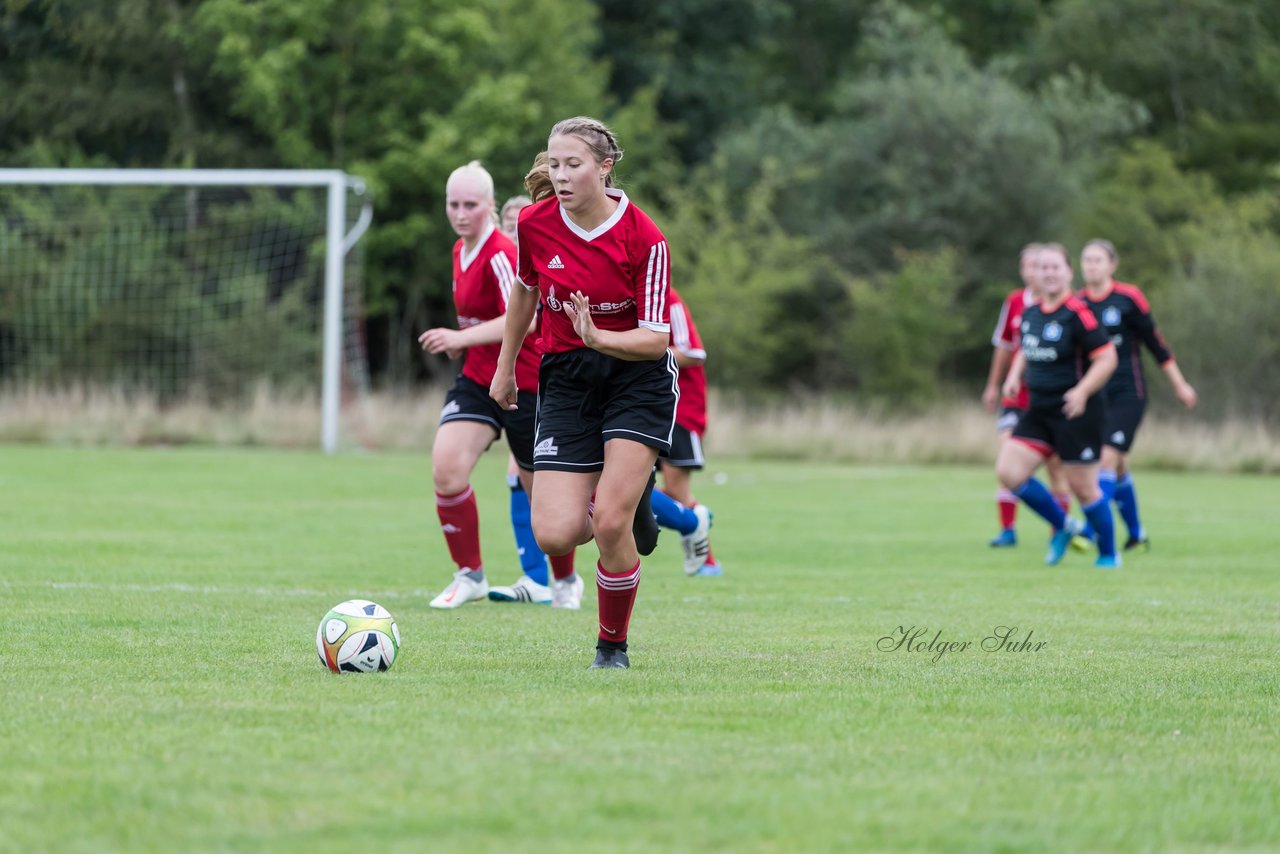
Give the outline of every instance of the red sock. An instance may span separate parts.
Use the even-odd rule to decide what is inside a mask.
[[[480,541],[478,531],[478,511],[473,489],[468,485],[462,492],[449,496],[436,493],[437,512],[451,557],[460,569],[482,570]]]
[[[598,637],[603,640],[619,643],[626,642],[630,618],[641,573],[640,561],[638,560],[632,569],[616,574],[608,573],[598,561],[596,578],[598,591],[598,610],[600,630]]]
[[[1006,489],[999,489],[996,494],[1000,524],[1003,531],[1015,528],[1018,499],[1012,492]]]
[[[1068,493],[1060,493],[1053,496],[1057,504],[1062,510],[1064,514],[1069,513],[1071,502],[1071,495]]]
[[[572,550],[564,555],[555,555],[549,556],[550,560],[553,577],[557,580],[561,580],[574,574],[574,566],[575,550]]]

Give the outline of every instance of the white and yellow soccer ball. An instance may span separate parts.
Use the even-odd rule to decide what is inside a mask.
[[[316,637],[317,652],[322,662],[334,673],[384,672],[391,667],[399,653],[400,637],[397,624],[391,614],[382,606],[366,600],[355,599],[343,602],[331,609],[320,622]]]

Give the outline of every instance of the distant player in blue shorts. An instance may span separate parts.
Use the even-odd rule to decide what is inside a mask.
[[[1099,477],[1100,488],[1107,498],[1114,501],[1129,532],[1124,550],[1149,549],[1150,543],[1139,516],[1137,497],[1128,465],[1128,455],[1146,410],[1147,389],[1138,345],[1145,345],[1172,384],[1176,396],[1189,410],[1197,404],[1197,392],[1184,378],[1172,353],[1157,329],[1147,299],[1137,286],[1113,279],[1119,258],[1113,244],[1105,240],[1091,240],[1082,251],[1081,264],[1085,288],[1078,293],[1104,328],[1117,350],[1118,367],[1103,390],[1107,400],[1107,417]]]

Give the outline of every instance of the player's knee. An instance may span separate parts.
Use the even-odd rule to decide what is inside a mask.
[[[569,553],[581,543],[585,520],[577,526],[568,523],[564,517],[541,518],[535,514],[532,521],[533,533],[540,549],[548,555],[556,556]]]
[[[443,495],[452,495],[465,490],[469,482],[470,472],[468,468],[450,460],[437,460],[433,458],[432,477],[436,492]]]
[[[997,461],[996,472],[997,480],[1003,488],[1011,490],[1021,486],[1028,479],[1028,474],[1024,471],[1022,466],[1002,455]]]
[[[602,506],[597,504],[593,519],[593,527],[595,539],[602,550],[612,550],[621,546],[628,537],[632,536],[632,524],[634,517],[634,512],[624,512],[621,507]]]

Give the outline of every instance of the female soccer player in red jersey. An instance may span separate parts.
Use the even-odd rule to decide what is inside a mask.
[[[1064,464],[1069,484],[1090,523],[1098,530],[1099,568],[1118,567],[1109,503],[1099,491],[1097,476],[1105,414],[1105,400],[1099,393],[1116,366],[1116,349],[1085,304],[1071,294],[1072,269],[1064,246],[1049,243],[1039,254],[1041,301],[1025,310],[1022,322],[1020,347],[1003,389],[1007,397],[1017,397],[1024,380],[1029,392],[1029,406],[1002,447],[996,468],[1000,482],[1050,523],[1054,530],[1046,563],[1054,566],[1060,561],[1072,537],[1083,529],[1079,521],[1068,517],[1033,472],[1043,460],[1056,453]]]
[[[433,328],[418,336],[422,348],[432,353],[466,353],[462,369],[447,395],[432,450],[432,469],[439,520],[457,570],[450,584],[429,603],[431,607],[450,609],[486,597],[489,590],[482,563],[476,501],[469,480],[479,457],[506,429],[509,445],[529,489],[533,465],[534,421],[533,413],[539,356],[533,341],[513,353],[514,382],[523,407],[510,412],[496,405],[488,395],[505,326],[504,313],[515,284],[515,246],[494,227],[493,179],[477,161],[455,169],[446,184],[446,212],[458,238],[453,248],[453,293],[459,329]]]
[[[548,168],[555,196],[524,209],[518,223],[519,280],[525,286],[512,295],[502,348],[491,389],[492,397],[506,410],[520,408],[515,359],[541,297],[541,362],[536,443],[534,450],[533,526],[540,545],[548,554],[561,554],[594,538],[600,554],[597,570],[599,622],[595,668],[628,667],[627,642],[630,617],[641,572],[640,556],[656,546],[656,524],[647,502],[657,454],[670,448],[678,392],[676,367],[669,351],[668,249],[660,229],[613,184],[612,171],[623,155],[611,131],[598,120],[578,116],[555,124],[548,139]]]
[[[680,531],[684,558],[684,572],[690,576],[713,576],[722,574],[722,569],[712,555],[709,538],[712,512],[704,505],[697,504],[691,490],[692,473],[703,468],[702,438],[707,425],[705,361],[706,354],[691,313],[674,288],[669,288],[671,335],[671,349],[677,366],[680,394],[671,450],[660,462],[663,484],[662,490],[652,492],[652,507],[660,525]]]
[[[982,399],[987,411],[995,411],[998,401],[1000,408],[996,423],[997,434],[1001,444],[1008,439],[1019,418],[1028,408],[1028,396],[1025,386],[1017,398],[1001,397],[1000,390],[1018,347],[1022,315],[1026,307],[1039,301],[1038,260],[1041,244],[1032,243],[1025,246],[1020,253],[1019,271],[1024,287],[1009,294],[1004,301],[992,338],[993,352],[990,371]],[[1001,530],[988,544],[992,547],[1011,547],[1017,544],[1015,524],[1017,497],[1001,486],[995,493]],[[1044,461],[1053,497],[1065,513],[1070,507],[1070,491],[1061,463],[1055,455]]]
[[[1099,475],[1099,487],[1109,500],[1114,500],[1129,531],[1125,549],[1149,548],[1149,542],[1139,517],[1137,500],[1127,458],[1146,408],[1147,392],[1138,346],[1144,343],[1172,384],[1176,396],[1189,410],[1197,404],[1197,392],[1184,378],[1172,353],[1157,330],[1147,299],[1138,286],[1114,280],[1118,259],[1114,245],[1107,240],[1091,240],[1082,251],[1081,264],[1085,288],[1079,293],[1117,347],[1118,367],[1103,390],[1107,400],[1107,416]]]

